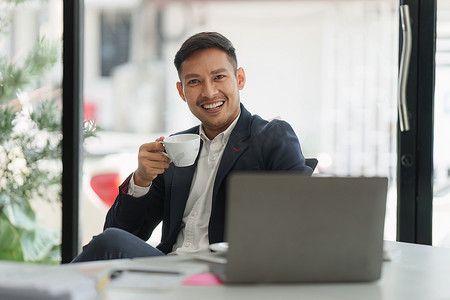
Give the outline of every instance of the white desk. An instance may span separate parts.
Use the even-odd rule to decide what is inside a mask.
[[[198,286],[179,284],[189,275],[153,275],[137,273],[127,273],[110,282],[102,292],[97,293],[95,289],[96,278],[112,268],[132,268],[173,269],[192,274],[201,273],[208,270],[207,264],[191,258],[174,256],[128,260],[105,261],[73,264],[58,266],[44,266],[0,261],[0,299],[63,299],[86,300],[95,299],[99,300],[168,299],[194,300],[201,299],[230,299],[234,300],[245,299],[254,300],[274,299],[278,300],[293,299],[341,299],[350,300],[354,299],[431,300],[450,299],[450,249],[394,242],[386,242],[386,248],[399,250],[399,256],[393,260],[384,262],[381,280],[371,283],[337,284],[297,284],[275,285],[232,285]],[[134,288],[117,287],[124,282]],[[142,289],[137,289],[135,285],[141,285]]]
[[[309,284],[287,285],[255,285],[233,286],[226,285],[214,286],[194,286],[178,285],[166,290],[149,290],[135,291],[107,288],[98,295],[97,299],[180,299],[184,300],[197,299],[253,299],[257,300],[272,299],[282,300],[287,299],[344,299],[348,300],[355,299],[421,299],[450,299],[450,249],[394,242],[386,242],[387,248],[400,250],[400,255],[392,261],[383,262],[382,279],[373,283],[337,284]],[[189,262],[178,257],[162,257],[156,258],[141,259],[141,263],[165,266],[173,264],[183,265]],[[201,267],[203,263],[197,262],[198,266]]]

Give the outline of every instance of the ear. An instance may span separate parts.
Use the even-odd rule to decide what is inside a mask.
[[[240,90],[242,90],[244,88],[246,80],[245,73],[242,67],[239,67],[236,72],[236,76],[238,84],[239,91]]]
[[[186,101],[184,94],[183,87],[181,82],[177,82],[176,85],[178,92],[183,101],[187,102]]]

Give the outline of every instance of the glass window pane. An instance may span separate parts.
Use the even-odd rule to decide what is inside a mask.
[[[0,196],[0,259],[39,262],[59,263],[61,259],[60,249],[61,241],[61,142],[62,138],[61,127],[62,37],[62,0],[51,0],[47,1],[0,1]]]
[[[434,126],[434,187],[433,210],[433,245],[440,246],[450,247],[450,155],[450,144],[448,136],[448,130],[450,127],[450,87],[447,85],[450,78],[450,1],[446,0],[439,0],[437,3],[437,29],[436,52],[436,74],[435,97]]]
[[[100,128],[96,137],[87,141],[84,171],[82,220],[83,244],[101,230],[106,212],[117,193],[117,185],[137,167],[137,152],[140,144],[185,129],[198,123],[178,94],[174,84],[179,80],[172,59],[185,38],[200,31],[219,31],[229,38],[237,49],[238,63],[246,70],[247,83],[241,94],[241,101],[251,112],[267,119],[282,118],[291,124],[299,137],[305,157],[318,157],[317,175],[386,176],[390,178],[385,239],[396,240],[396,114],[398,54],[398,1],[312,1],[168,1],[163,5],[149,1],[125,3],[113,0],[103,7],[96,1],[86,1],[85,11],[86,32],[85,71],[85,108]],[[103,73],[103,61],[106,50],[110,53],[128,53],[127,61],[116,60],[108,76]],[[108,39],[114,40],[106,49],[104,42]],[[157,244],[159,236],[151,238],[150,243]]]

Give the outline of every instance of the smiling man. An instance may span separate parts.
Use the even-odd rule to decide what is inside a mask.
[[[164,148],[160,142],[164,137],[141,146],[138,155],[138,167],[119,188],[119,193],[106,218],[104,232],[95,237],[74,260],[74,262],[96,260],[141,257],[171,254],[179,254],[209,251],[209,245],[224,241],[224,227],[226,199],[226,178],[230,172],[242,170],[258,171],[293,171],[310,175],[312,171],[305,163],[298,138],[289,124],[280,120],[267,121],[247,111],[240,101],[239,91],[244,88],[246,79],[244,70],[238,66],[234,47],[228,39],[216,32],[201,32],[187,39],[176,54],[174,62],[180,79],[176,86],[181,99],[186,102],[193,115],[199,120],[201,124],[177,134],[190,133],[199,134],[202,142],[198,157],[194,165],[187,167],[177,167],[163,154]],[[155,248],[145,243],[161,220],[163,222],[161,243]]]
[[[193,114],[202,122],[202,126],[208,138],[212,139],[218,134],[226,130],[237,117],[240,112],[240,107],[239,90],[243,89],[245,84],[245,75],[242,68],[236,68],[236,63],[233,58],[229,58],[227,53],[217,48],[209,48],[195,52],[185,59],[180,66],[179,71],[179,75],[181,82],[176,83],[179,94],[183,100],[187,102],[189,108]]]

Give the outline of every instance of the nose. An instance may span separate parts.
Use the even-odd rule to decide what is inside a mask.
[[[211,98],[215,97],[218,93],[218,89],[216,87],[215,83],[210,81],[205,81],[202,87],[202,97]]]

